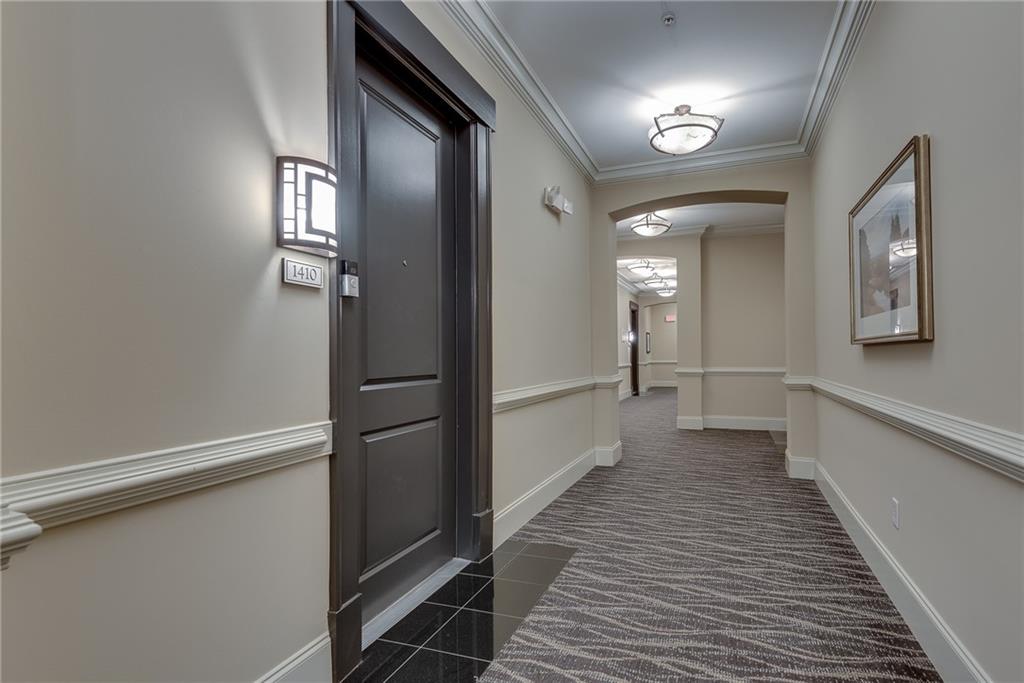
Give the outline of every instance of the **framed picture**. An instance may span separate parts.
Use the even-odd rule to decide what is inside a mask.
[[[913,138],[849,212],[851,344],[867,344],[932,341],[933,337],[933,316],[931,262],[931,230],[929,137],[924,134]]]
[[[650,355],[651,352],[651,335],[650,331],[645,331],[645,352]]]

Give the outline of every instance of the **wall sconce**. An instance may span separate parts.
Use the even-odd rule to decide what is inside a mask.
[[[317,161],[299,157],[283,156],[277,158],[277,211],[276,220],[279,246],[331,258],[338,255],[338,232],[336,216],[337,177],[334,169]]]

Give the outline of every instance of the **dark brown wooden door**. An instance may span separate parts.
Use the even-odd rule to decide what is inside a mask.
[[[382,70],[364,59],[357,63],[359,90],[360,221],[342,237],[345,257],[359,256],[360,296],[345,303],[341,328],[343,353],[359,353],[356,377],[343,377],[342,382],[358,382],[357,399],[341,406],[341,430],[358,432],[343,439],[342,458],[357,458],[363,513],[359,585],[363,598],[363,622],[368,621],[455,555],[455,290],[454,143],[451,123]]]

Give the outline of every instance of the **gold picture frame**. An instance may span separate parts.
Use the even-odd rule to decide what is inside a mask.
[[[869,345],[887,343],[928,342],[933,341],[930,168],[930,143],[928,135],[916,135],[901,151],[849,212],[850,318],[851,344]]]

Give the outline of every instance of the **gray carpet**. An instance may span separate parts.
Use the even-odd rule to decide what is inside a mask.
[[[663,390],[621,403],[623,459],[615,468],[596,468],[513,536],[515,540],[560,543],[579,550],[483,676],[482,681],[631,681],[735,680],[780,681],[805,680],[941,680],[813,482],[787,479],[782,458],[767,432],[712,430],[696,432],[675,429],[675,391]]]

